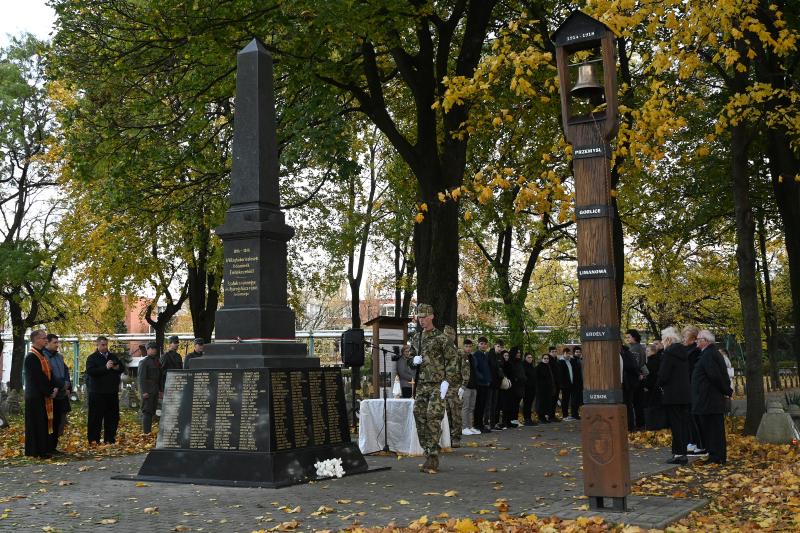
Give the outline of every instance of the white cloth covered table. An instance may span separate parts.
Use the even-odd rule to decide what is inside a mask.
[[[414,417],[414,399],[387,399],[386,406],[388,421],[388,444],[391,451],[407,455],[421,455],[425,453],[420,445]],[[361,400],[360,407],[358,444],[362,453],[367,454],[381,451],[384,446],[384,401],[380,399]],[[443,448],[449,448],[451,444],[449,423],[445,412],[442,422],[442,433],[439,444]]]

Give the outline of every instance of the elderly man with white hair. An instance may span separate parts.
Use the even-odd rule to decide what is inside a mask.
[[[658,375],[657,385],[662,388],[662,405],[666,411],[672,435],[672,449],[673,457],[666,462],[673,464],[687,464],[687,446],[689,435],[689,422],[691,398],[691,390],[689,380],[689,373],[688,350],[682,343],[681,335],[672,326],[663,330],[661,334],[664,350]]]
[[[701,351],[700,357],[694,369],[692,376],[692,414],[698,417],[701,436],[709,455],[708,460],[712,463],[724,464],[727,458],[726,451],[726,441],[724,421],[725,405],[725,398],[729,398],[733,393],[724,360],[714,344],[715,338],[711,331],[703,329],[698,333],[697,344]]]

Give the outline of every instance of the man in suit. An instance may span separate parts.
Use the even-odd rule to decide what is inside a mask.
[[[714,344],[716,337],[708,330],[700,330],[697,339],[697,345],[701,352],[692,374],[692,414],[698,418],[700,432],[708,454],[708,462],[723,464],[727,461],[726,439],[724,422],[725,404],[725,399],[730,398],[733,393],[724,360]]]
[[[577,415],[577,406],[573,404],[573,396],[575,392],[576,378],[572,361],[572,355],[569,347],[565,347],[558,362],[560,372],[559,373],[561,396],[561,407],[563,420],[568,421],[575,420]],[[572,405],[572,413],[569,412]]]
[[[96,338],[96,351],[87,357],[86,365],[88,400],[88,422],[87,426],[88,442],[93,443],[99,443],[100,439],[101,427],[103,430],[103,441],[107,444],[114,443],[119,420],[119,399],[118,395],[121,375],[124,370],[124,366],[118,357],[108,351],[108,339],[102,335]]]

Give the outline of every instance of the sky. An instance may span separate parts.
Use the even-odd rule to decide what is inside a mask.
[[[9,43],[8,34],[14,36],[27,31],[42,39],[49,39],[55,17],[54,11],[46,5],[45,0],[0,0],[0,39],[0,46],[4,47]]]

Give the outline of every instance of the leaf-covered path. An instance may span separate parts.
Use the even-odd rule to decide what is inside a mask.
[[[418,473],[419,458],[367,457],[371,466],[392,466],[391,470],[280,489],[252,489],[149,483],[112,480],[111,475],[136,473],[144,456],[105,457],[92,460],[5,467],[0,470],[0,530],[39,531],[49,527],[56,531],[84,531],[92,529],[120,532],[149,530],[236,531],[247,532],[279,526],[301,530],[342,528],[356,524],[374,526],[394,523],[403,527],[425,515],[431,520],[450,517],[497,520],[500,516],[536,513],[563,499],[579,510],[587,501],[581,498],[579,431],[576,421],[500,432],[468,438],[467,445],[442,456],[442,470],[437,476]],[[631,455],[633,476],[667,470],[664,450],[633,448]]]

